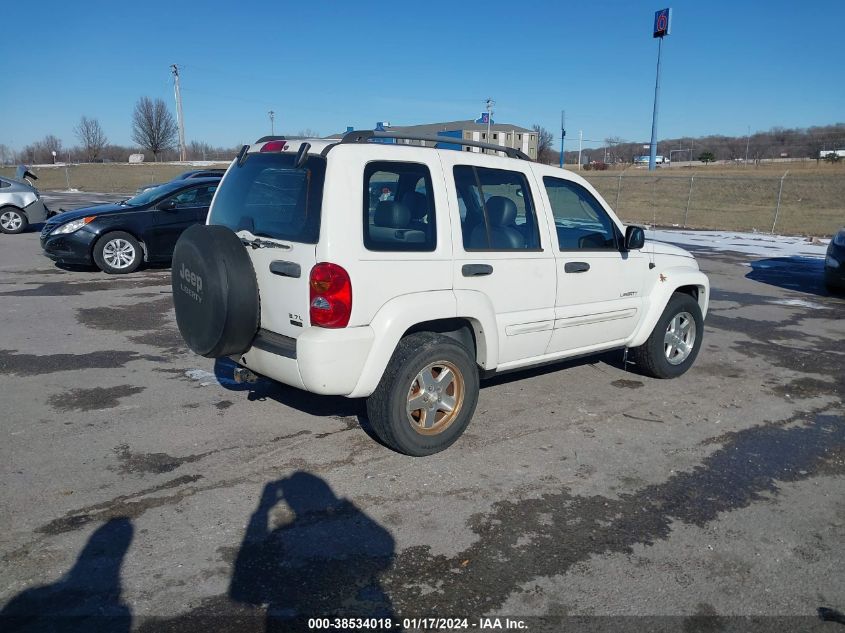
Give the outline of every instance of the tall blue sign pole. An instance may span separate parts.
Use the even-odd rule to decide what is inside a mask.
[[[653,38],[659,38],[654,102],[652,128],[650,145],[649,170],[653,171],[656,167],[657,141],[656,135],[657,131],[658,105],[659,101],[660,79],[662,45],[662,41],[664,37],[670,34],[671,18],[671,8],[667,8],[655,12],[653,34]]]

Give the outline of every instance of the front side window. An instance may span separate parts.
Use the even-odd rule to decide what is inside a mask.
[[[454,167],[453,171],[460,210],[462,237],[465,250],[538,250],[540,246],[536,215],[530,190],[525,175],[519,172],[462,165]]]
[[[560,250],[618,250],[617,232],[611,219],[595,198],[584,187],[571,181],[545,176],[543,180],[553,212]]]
[[[296,167],[294,154],[269,152],[265,153],[249,153],[241,165],[232,167],[221,185],[209,218],[209,224],[225,225],[234,231],[248,230],[256,236],[316,245],[319,235],[320,219],[326,164],[325,158],[309,155],[303,167]]]
[[[365,248],[372,251],[434,251],[436,247],[435,207],[430,173],[428,167],[417,163],[380,161],[367,164],[364,173],[363,227]]]

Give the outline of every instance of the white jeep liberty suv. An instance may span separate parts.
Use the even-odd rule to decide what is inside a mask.
[[[447,448],[464,432],[476,408],[480,377],[616,348],[627,349],[638,370],[661,379],[679,376],[692,365],[700,348],[709,295],[709,282],[689,252],[661,243],[645,243],[642,227],[624,226],[594,188],[575,173],[531,162],[518,150],[454,138],[398,136],[389,132],[349,132],[341,140],[265,138],[243,148],[218,187],[206,224],[184,231],[174,251],[172,275],[178,329],[192,351],[209,358],[230,357],[243,369],[313,393],[367,398],[367,413],[374,430],[385,444],[408,455],[428,455]]]

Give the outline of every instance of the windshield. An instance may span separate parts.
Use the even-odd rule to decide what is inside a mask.
[[[217,192],[208,223],[226,226],[235,231],[247,230],[257,236],[313,244],[318,242],[322,194],[326,162],[322,157],[309,157],[302,168],[294,168],[295,155],[291,154],[275,153],[255,153],[247,155],[242,166],[233,166]]]
[[[180,181],[179,181],[164,184],[148,189],[122,203],[129,206],[143,206],[149,204],[165,197],[175,190],[185,186],[185,182]]]

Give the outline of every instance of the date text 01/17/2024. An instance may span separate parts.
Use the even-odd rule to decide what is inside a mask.
[[[424,617],[422,618],[403,618],[401,622],[402,628],[410,631],[419,630],[527,630],[527,626],[524,620],[518,619],[495,617],[483,617],[473,620],[466,618],[450,618]],[[309,618],[308,623],[309,630],[389,630],[399,627],[400,622],[389,618]]]

